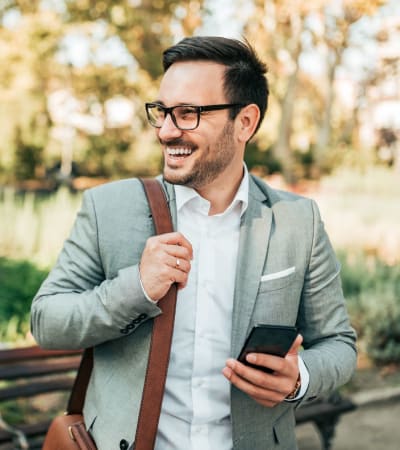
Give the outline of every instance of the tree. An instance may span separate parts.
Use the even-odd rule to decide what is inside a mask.
[[[352,45],[351,36],[352,26],[356,23],[363,17],[367,15],[373,15],[385,2],[381,0],[371,1],[345,0],[340,8],[336,8],[332,5],[324,6],[320,14],[323,32],[320,36],[316,36],[316,41],[324,46],[326,50],[326,56],[325,60],[326,68],[326,82],[323,84],[325,92],[324,97],[325,99],[320,120],[318,126],[315,148],[315,158],[317,167],[323,170],[326,165],[327,154],[331,145],[332,113],[335,97],[335,88],[334,84],[338,68],[342,65],[344,52]]]
[[[201,0],[136,1],[132,0],[68,0],[45,4],[39,0],[32,1],[4,0],[0,5],[0,18],[4,21],[12,15],[19,17],[11,28],[1,27],[0,32],[0,49],[6,49],[0,73],[0,88],[7,105],[2,116],[8,120],[5,127],[10,139],[0,149],[0,169],[11,171],[16,164],[15,149],[10,157],[10,144],[17,131],[24,145],[43,145],[47,150],[43,153],[49,162],[54,159],[54,150],[60,152],[56,142],[48,136],[50,123],[47,107],[47,99],[54,91],[65,89],[79,102],[82,114],[88,119],[95,109],[103,115],[104,133],[97,137],[82,128],[71,143],[76,158],[93,174],[98,170],[109,175],[119,171],[123,162],[128,170],[143,170],[152,166],[144,163],[135,144],[144,127],[143,100],[151,98],[156,80],[162,72],[160,57],[163,49],[174,42],[177,36],[190,35],[201,22]],[[113,126],[109,127],[105,115],[107,102],[119,96],[129,99],[137,107],[133,123],[127,124],[117,132]],[[65,55],[72,36],[81,45],[87,44],[86,60],[81,64],[73,64]],[[36,142],[35,132],[29,124],[33,124],[32,117],[43,117],[43,135],[40,143]],[[117,54],[125,52],[126,58],[113,57],[104,61],[104,54],[114,56],[106,49],[111,42]],[[106,144],[110,154],[107,158],[93,158],[92,143],[102,156]],[[88,155],[92,155],[92,161],[99,161],[98,165],[83,163]],[[151,151],[152,145],[145,132],[144,141],[150,144],[145,146]],[[115,164],[115,159],[122,164]]]
[[[362,17],[367,14],[373,14],[384,2],[380,0],[363,1],[359,0],[344,0],[340,2],[321,0],[310,2],[297,2],[293,0],[276,0],[272,1],[254,0],[254,14],[245,27],[245,35],[255,43],[259,54],[268,61],[270,70],[269,77],[273,99],[277,101],[279,108],[279,119],[276,126],[277,131],[272,149],[282,168],[283,174],[288,182],[296,181],[298,168],[294,151],[296,147],[296,135],[308,135],[309,153],[314,146],[315,165],[321,170],[326,163],[325,157],[332,142],[332,114],[335,96],[334,85],[338,68],[342,63],[343,53],[351,43],[349,37],[352,26]],[[314,53],[315,68],[304,65],[304,57]],[[322,67],[323,75],[316,76],[313,72],[317,65]],[[322,53],[324,62],[320,64]],[[308,61],[313,61],[309,56]]]
[[[140,1],[124,0],[110,0],[106,1],[88,0],[66,0],[67,12],[67,20],[75,26],[101,21],[107,26],[107,35],[117,35],[138,63],[139,67],[148,73],[154,79],[158,77],[162,71],[160,59],[160,55],[165,48],[173,43],[176,34],[181,35],[191,35],[196,28],[201,24],[201,12],[202,0],[168,0],[164,1],[144,0]],[[174,34],[174,29],[178,30]]]
[[[39,156],[48,139],[49,120],[47,115],[45,94],[48,89],[52,79],[57,72],[58,65],[53,58],[60,35],[60,22],[55,14],[48,12],[37,14],[28,12],[18,20],[18,24],[11,28],[0,27],[0,47],[2,55],[2,64],[0,72],[0,94],[2,98],[2,105],[1,112],[2,120],[0,125],[3,138],[0,144],[0,166],[5,171],[15,171],[17,165],[22,164],[29,161],[29,167],[18,167],[19,173],[31,173],[36,171],[32,164],[40,165],[42,161]],[[23,148],[35,149],[36,158],[22,158]],[[29,6],[24,4],[28,10]]]

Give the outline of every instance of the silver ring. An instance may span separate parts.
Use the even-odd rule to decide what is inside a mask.
[[[176,268],[179,269],[180,265],[180,261],[178,257],[176,260]]]

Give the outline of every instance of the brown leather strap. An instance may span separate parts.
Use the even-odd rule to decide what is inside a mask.
[[[163,313],[155,318],[154,322],[147,368],[135,440],[135,450],[153,450],[158,426],[169,359],[175,313],[177,290],[176,284],[173,284],[167,293],[158,303]],[[143,184],[153,218],[156,234],[161,234],[173,231],[173,226],[170,213],[163,189],[158,181],[154,179],[139,179]],[[93,365],[93,348],[88,348],[84,353],[70,397],[67,410],[68,414],[78,414],[82,412],[85,396]]]
[[[88,432],[86,431],[86,427],[83,421],[79,421],[69,426],[69,431],[71,438],[77,443],[77,448],[81,449],[90,450],[97,450],[96,446]]]
[[[135,450],[152,450],[154,446],[162,403],[171,345],[175,312],[177,289],[175,282],[166,294],[158,303],[163,313],[156,317],[154,321],[151,343],[142,399],[135,440]],[[173,227],[170,212],[166,201],[164,192],[159,182],[153,179],[142,179],[152,213],[155,226],[156,234],[161,234],[173,231]]]
[[[67,414],[80,414],[82,413],[86,392],[90,377],[93,365],[93,348],[89,348],[84,351],[77,374],[72,388],[68,403],[67,410]]]
[[[155,234],[159,235],[160,234],[168,233],[173,231],[173,226],[170,212],[164,190],[161,185],[156,179],[148,178],[140,178],[145,190],[146,195],[150,208],[155,228]]]

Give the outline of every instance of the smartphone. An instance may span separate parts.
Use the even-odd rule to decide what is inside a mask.
[[[263,367],[250,364],[246,359],[247,354],[252,353],[263,353],[281,357],[285,357],[292,345],[298,334],[297,328],[292,326],[269,325],[265,324],[257,324],[252,329],[239,355],[238,360],[244,364],[271,374],[273,370]]]

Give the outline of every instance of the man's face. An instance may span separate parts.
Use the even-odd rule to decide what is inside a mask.
[[[201,114],[199,126],[195,130],[183,131],[175,126],[170,115],[167,115],[163,126],[156,131],[159,140],[163,147],[164,155],[164,178],[171,183],[184,185],[197,189],[201,189],[206,187],[216,180],[220,182],[228,181],[232,169],[242,170],[243,153],[237,150],[234,121],[229,120],[229,110],[208,111]],[[188,104],[200,106],[229,103],[223,92],[223,84],[224,66],[219,64],[201,61],[175,63],[166,71],[160,86],[159,96],[157,101],[167,107]]]

